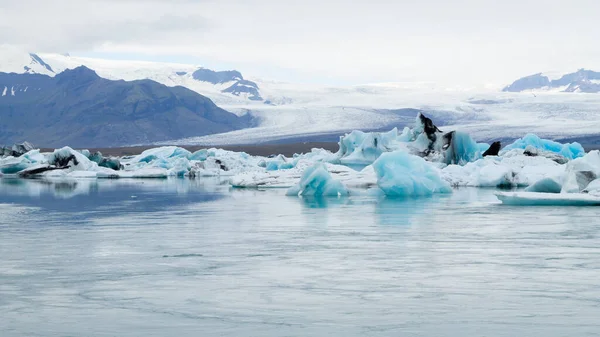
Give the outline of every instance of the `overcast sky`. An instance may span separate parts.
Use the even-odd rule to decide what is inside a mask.
[[[47,52],[66,52],[83,55],[195,63],[215,68],[235,68],[249,75],[283,80],[333,84],[345,83],[350,84],[397,81],[431,81],[464,85],[512,82],[516,77],[548,70],[575,70],[582,67],[600,69],[600,0],[494,0],[427,0],[411,1],[355,0],[351,1],[325,0],[288,1],[284,0],[58,0],[0,0],[0,43],[22,46],[30,51]]]

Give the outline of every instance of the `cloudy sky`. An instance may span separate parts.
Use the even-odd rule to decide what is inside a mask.
[[[575,70],[582,67],[600,69],[600,0],[493,0],[355,0],[351,1],[331,0],[196,0],[0,0],[0,43],[20,46],[30,51],[47,52],[68,52],[79,55],[195,63],[214,68],[236,68],[249,75],[292,81],[334,84],[351,84],[398,81],[431,81],[464,85],[511,82],[516,77],[549,70]]]

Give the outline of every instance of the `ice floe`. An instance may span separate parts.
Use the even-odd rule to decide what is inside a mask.
[[[519,206],[600,206],[600,197],[587,194],[577,193],[546,193],[524,192],[500,192],[496,194],[498,198],[503,204]]]

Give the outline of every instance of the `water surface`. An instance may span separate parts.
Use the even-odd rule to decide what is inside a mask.
[[[282,196],[286,191],[231,190],[227,185],[211,180],[84,181],[55,183],[0,179],[0,336],[490,336],[600,336],[600,236],[596,208],[524,207],[502,207],[489,189],[459,189],[453,195],[414,200],[391,200],[366,196],[337,199],[302,199]]]

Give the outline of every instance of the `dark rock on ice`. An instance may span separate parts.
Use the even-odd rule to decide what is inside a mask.
[[[489,149],[484,152],[482,156],[484,157],[489,156],[496,156],[498,155],[501,148],[501,143],[500,141],[496,141],[491,144]]]

